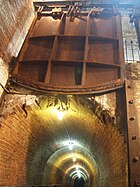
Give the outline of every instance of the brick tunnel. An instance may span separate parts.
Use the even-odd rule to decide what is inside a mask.
[[[139,64],[140,60],[139,49],[140,14],[136,4],[130,0],[126,1],[121,0],[117,2],[110,0],[97,1],[81,2],[35,0],[3,1],[0,1],[1,10],[0,15],[1,20],[0,27],[0,41],[2,44],[0,47],[0,186],[39,187],[133,187],[140,186],[140,148],[140,122],[140,101],[139,97],[140,83]],[[129,30],[129,21],[133,22],[133,29]]]
[[[10,186],[35,185],[42,185],[47,186],[52,185],[69,186],[75,186],[76,180],[80,178],[84,180],[84,186],[127,186],[127,153],[125,139],[120,132],[117,124],[116,123],[116,119],[109,113],[107,109],[103,109],[101,104],[98,103],[99,101],[106,106],[112,100],[117,96],[113,93],[95,98],[87,96],[67,96],[70,106],[65,112],[63,119],[58,119],[58,113],[57,109],[60,105],[59,101],[56,106],[56,98],[63,98],[63,102],[66,100],[66,96],[39,96],[39,107],[34,100],[36,96],[28,96],[28,104],[26,107],[26,113],[21,107],[23,102],[27,96],[8,96],[5,102],[5,108],[3,112],[3,121],[1,124],[1,149],[3,150],[1,153],[1,166],[4,166],[1,176],[3,184]],[[115,103],[112,102],[110,106],[115,111]],[[15,100],[19,100],[19,103],[15,104]],[[64,107],[67,107],[64,102]]]

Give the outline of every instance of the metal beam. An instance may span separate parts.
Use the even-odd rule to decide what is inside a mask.
[[[104,7],[108,8],[113,6],[116,5],[117,5],[118,8],[134,8],[135,4],[133,3],[114,3],[116,2],[110,3],[104,3],[106,2],[100,3],[101,2],[97,3],[97,0],[94,4],[94,2],[90,2],[89,0],[89,2],[77,0],[68,1],[66,0],[60,0],[56,1],[54,0],[44,1],[38,0],[34,0],[33,2],[34,6],[48,6],[63,5],[67,6],[75,3],[79,3],[82,4],[83,9],[84,8],[89,8],[94,6],[97,7],[95,6],[100,7]]]
[[[140,185],[140,145],[139,132],[139,128],[136,114],[136,102],[134,94],[135,89],[134,88],[134,84],[132,80],[127,80],[125,85],[126,95],[126,101],[127,115],[128,133],[128,156],[129,164],[128,162],[129,172],[129,187],[139,187]]]

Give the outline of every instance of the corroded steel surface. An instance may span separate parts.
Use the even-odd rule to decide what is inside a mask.
[[[132,80],[128,80],[130,81],[126,81],[126,96],[127,114],[128,132],[128,140],[129,150],[128,148],[129,156],[129,186],[131,187],[135,187],[140,186],[140,153],[139,148],[140,144],[139,135],[139,128],[137,112],[138,102],[136,99],[136,83]]]
[[[44,90],[49,90],[53,92],[78,93],[82,92],[92,93],[98,91],[114,90],[114,88],[123,85],[123,58],[122,39],[120,21],[120,14],[111,8],[109,10],[105,8],[93,8],[86,12],[81,10],[80,5],[70,6],[66,12],[61,8],[56,8],[49,11],[43,11],[43,8],[39,8],[38,15],[34,22],[26,39],[17,61],[17,64],[11,76],[18,82],[36,88]]]

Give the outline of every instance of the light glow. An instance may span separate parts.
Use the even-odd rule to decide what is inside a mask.
[[[79,169],[78,163],[76,166],[76,171],[80,170]]]
[[[71,142],[69,142],[69,150],[72,150],[73,148],[73,143]]]
[[[77,162],[75,161],[77,160],[75,156],[73,156],[73,162]]]
[[[57,115],[59,120],[62,120],[64,116],[64,112],[60,111],[58,111]]]
[[[77,174],[78,178],[81,178],[81,174],[80,171],[77,171]]]

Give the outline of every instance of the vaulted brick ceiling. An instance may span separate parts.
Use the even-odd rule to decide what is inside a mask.
[[[15,167],[14,162],[19,163],[17,167],[21,167],[18,173],[13,174],[13,179],[15,178],[15,183],[11,180],[10,185],[17,184],[18,179],[20,184],[34,184],[38,185],[43,184],[43,185],[50,184],[69,184],[77,175],[76,167],[78,167],[82,177],[86,182],[92,186],[96,186],[99,183],[103,185],[107,184],[109,178],[110,182],[113,183],[113,177],[117,175],[122,181],[122,185],[126,185],[126,152],[124,139],[120,134],[116,127],[116,125],[112,120],[112,115],[111,117],[106,109],[104,115],[102,112],[101,105],[95,102],[94,98],[85,96],[68,96],[70,104],[62,120],[58,120],[58,116],[57,116],[59,104],[55,102],[56,96],[39,96],[39,103],[33,102],[29,102],[24,111],[20,104],[14,106],[14,110],[10,115],[7,111],[4,115],[6,117],[1,126],[2,133],[3,145],[7,146],[7,151],[13,152],[13,155],[9,156],[6,162],[6,157],[2,154],[3,159],[8,166],[10,161],[10,171],[11,175]],[[69,151],[69,142],[73,142],[73,149]],[[7,134],[9,134],[9,141],[5,135],[5,129]],[[76,157],[76,162],[73,161],[73,157]],[[64,107],[66,107],[64,101],[63,103]]]

